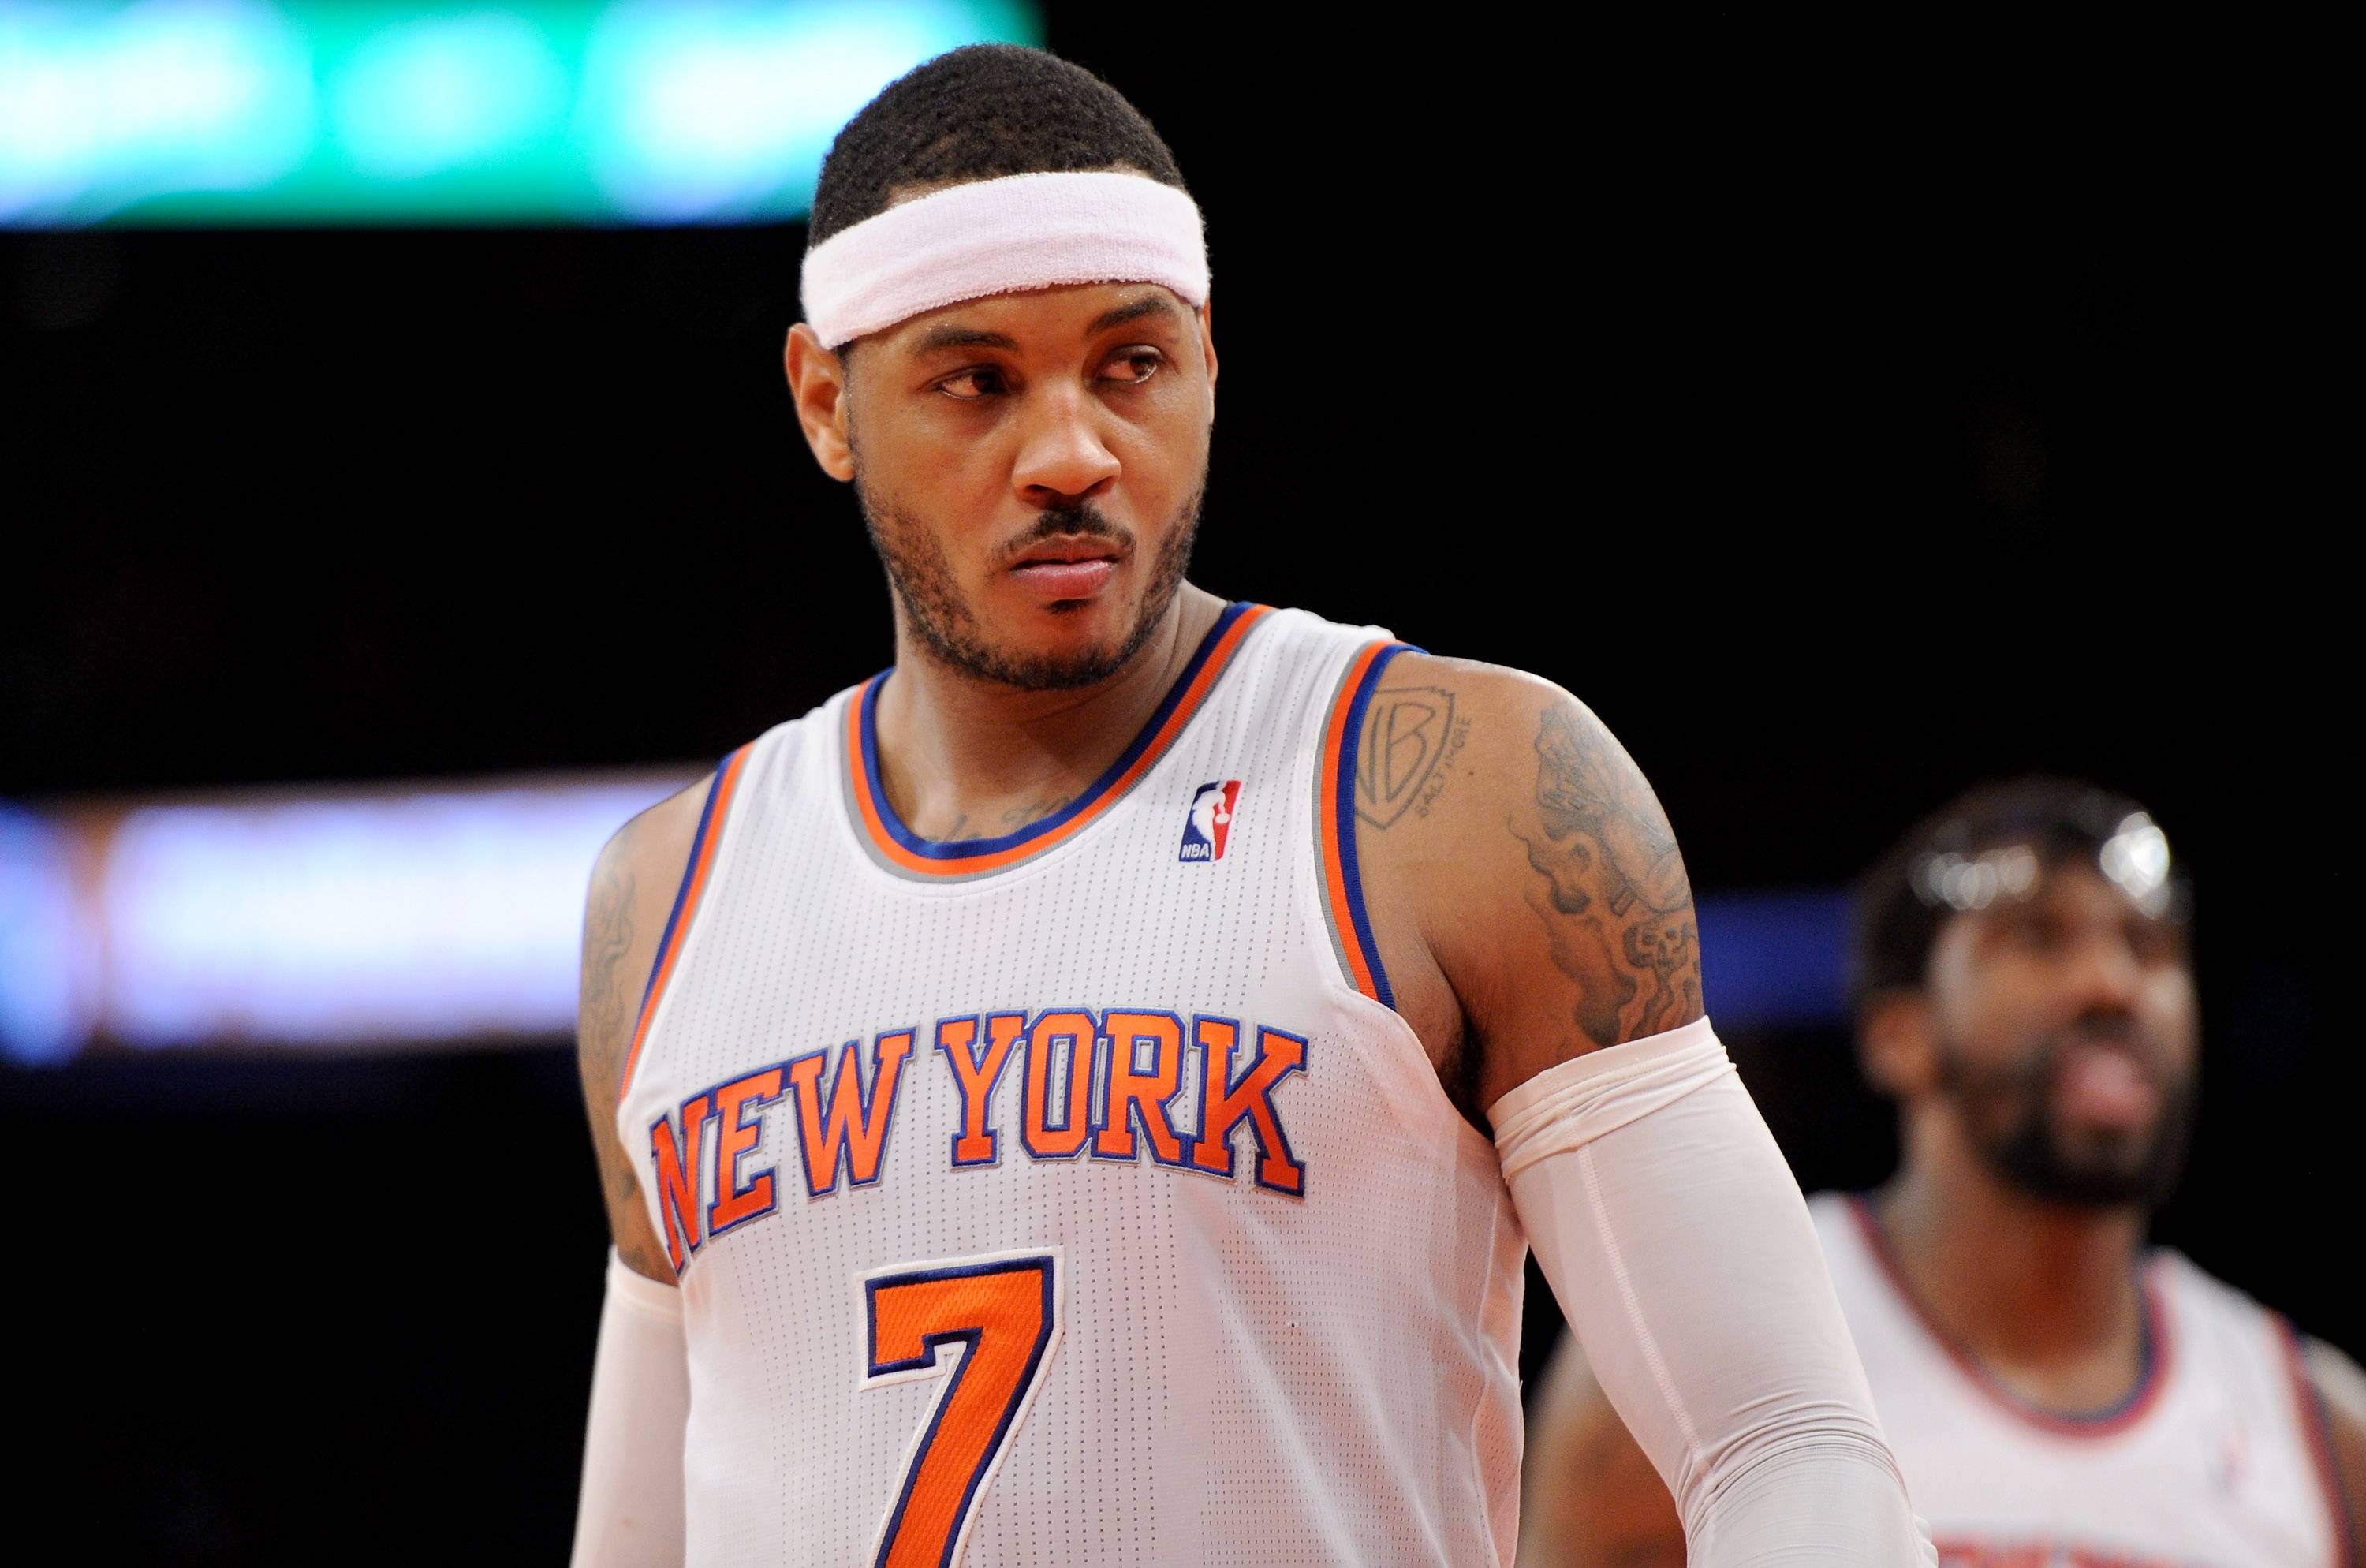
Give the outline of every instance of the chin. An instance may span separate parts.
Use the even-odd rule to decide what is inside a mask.
[[[1108,678],[1122,664],[1129,650],[1121,630],[1090,615],[1036,607],[1028,617],[1034,625],[1000,628],[985,657],[971,664],[972,672],[1003,683],[1031,690],[1066,690],[1095,684]]]
[[[1097,653],[1115,653],[1136,626],[1141,607],[1135,596],[1121,592],[1105,591],[1088,599],[1046,602],[1030,595],[1012,604],[1001,628],[1003,644],[1014,656],[1055,658]]]
[[[2084,1207],[2157,1206],[2173,1187],[2179,1162],[2162,1143],[2158,1127],[2141,1130],[2063,1129],[2043,1153],[2024,1147],[2003,1162],[2022,1188],[2039,1196]]]

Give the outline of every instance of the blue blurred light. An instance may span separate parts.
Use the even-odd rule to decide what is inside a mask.
[[[1696,910],[1706,1003],[1711,1017],[1723,1026],[1764,1028],[1831,1023],[1847,1017],[1850,897],[1843,889],[1717,896],[1701,898]]]
[[[78,908],[73,841],[69,834],[37,816],[0,804],[0,1056],[24,1065],[61,1062],[79,1049],[89,1032],[93,1005],[93,944]]]
[[[51,818],[0,807],[0,1055],[25,1065],[66,1060],[96,1036],[137,1048],[222,1043],[311,1048],[565,1034],[572,1028],[583,897],[591,867],[604,839],[633,814],[692,781],[695,769],[616,777],[520,781],[408,791],[298,793],[77,809]],[[1709,1010],[1727,1030],[1834,1023],[1845,1015],[1846,894],[1820,891],[1704,897],[1698,919]]]
[[[584,887],[602,842],[626,819],[687,780],[427,793],[399,796],[147,807],[126,815],[107,841],[99,902],[107,960],[104,1021],[109,1034],[132,1044],[160,1045],[214,1040],[302,1043],[566,1032],[571,1023]]]

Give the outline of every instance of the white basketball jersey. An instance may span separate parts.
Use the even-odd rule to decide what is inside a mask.
[[[645,1005],[618,1115],[684,1293],[692,1404],[686,1443],[688,1558],[694,1564],[1007,1568],[1065,1565],[1507,1565],[1514,1549],[1521,1427],[1515,1367],[1525,1248],[1492,1144],[1452,1109],[1419,1040],[1395,1010],[1363,915],[1351,828],[1363,711],[1397,645],[1296,612],[1231,606],[1139,736],[1094,787],[1054,816],[997,839],[930,843],[903,827],[880,784],[872,723],[883,675],[736,752],[718,773]]]
[[[1844,1313],[1864,1360],[1881,1420],[1920,1515],[1932,1525],[1943,1568],[2337,1568],[2345,1562],[2340,1508],[2331,1484],[2322,1417],[2287,1324],[2171,1250],[2157,1249],[2142,1271],[2148,1321],[2146,1365],[2137,1388],[2118,1409],[2072,1418],[2040,1411],[2012,1397],[1937,1333],[1910,1297],[1862,1199],[1826,1193],[1810,1203]]]

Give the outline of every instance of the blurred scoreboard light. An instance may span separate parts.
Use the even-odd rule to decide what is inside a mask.
[[[344,1046],[566,1034],[572,1027],[581,916],[590,871],[602,844],[626,818],[696,777],[687,769],[572,782],[517,781],[467,787],[223,797],[0,815],[0,1052],[24,1064],[65,1060],[96,1040],[132,1049],[202,1044]]]
[[[806,212],[823,153],[839,127],[885,84],[929,57],[969,42],[1040,42],[1041,18],[1024,0],[737,0],[404,5],[383,0],[145,0],[126,6],[0,0],[0,227],[423,222],[719,222],[791,220]]]
[[[63,1062],[94,1046],[131,1051],[189,1046],[338,1049],[563,1037],[573,1029],[582,910],[591,869],[604,840],[632,815],[695,780],[699,769],[578,778],[509,780],[436,787],[260,792],[200,798],[77,805],[39,813],[0,805],[0,1059],[28,1065]],[[1844,1015],[1845,896],[1821,891],[1704,897],[1698,916],[1710,1011],[1728,1029],[1829,1023]]]

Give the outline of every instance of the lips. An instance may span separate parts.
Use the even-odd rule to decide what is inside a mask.
[[[1092,597],[1112,577],[1122,547],[1105,538],[1075,536],[1040,540],[1022,552],[1011,566],[1012,574],[1027,587],[1051,601]]]
[[[2125,1049],[2100,1043],[2083,1042],[2071,1044],[2059,1058],[2055,1081],[2056,1102],[2059,1111],[2082,1122],[2115,1128],[2135,1128],[2148,1122],[2160,1108],[2161,1091],[2150,1073]]]
[[[1113,561],[1121,552],[1121,547],[1112,540],[1088,536],[1066,536],[1040,540],[1030,546],[1016,558],[1014,569],[1036,565],[1072,564],[1098,559]]]

